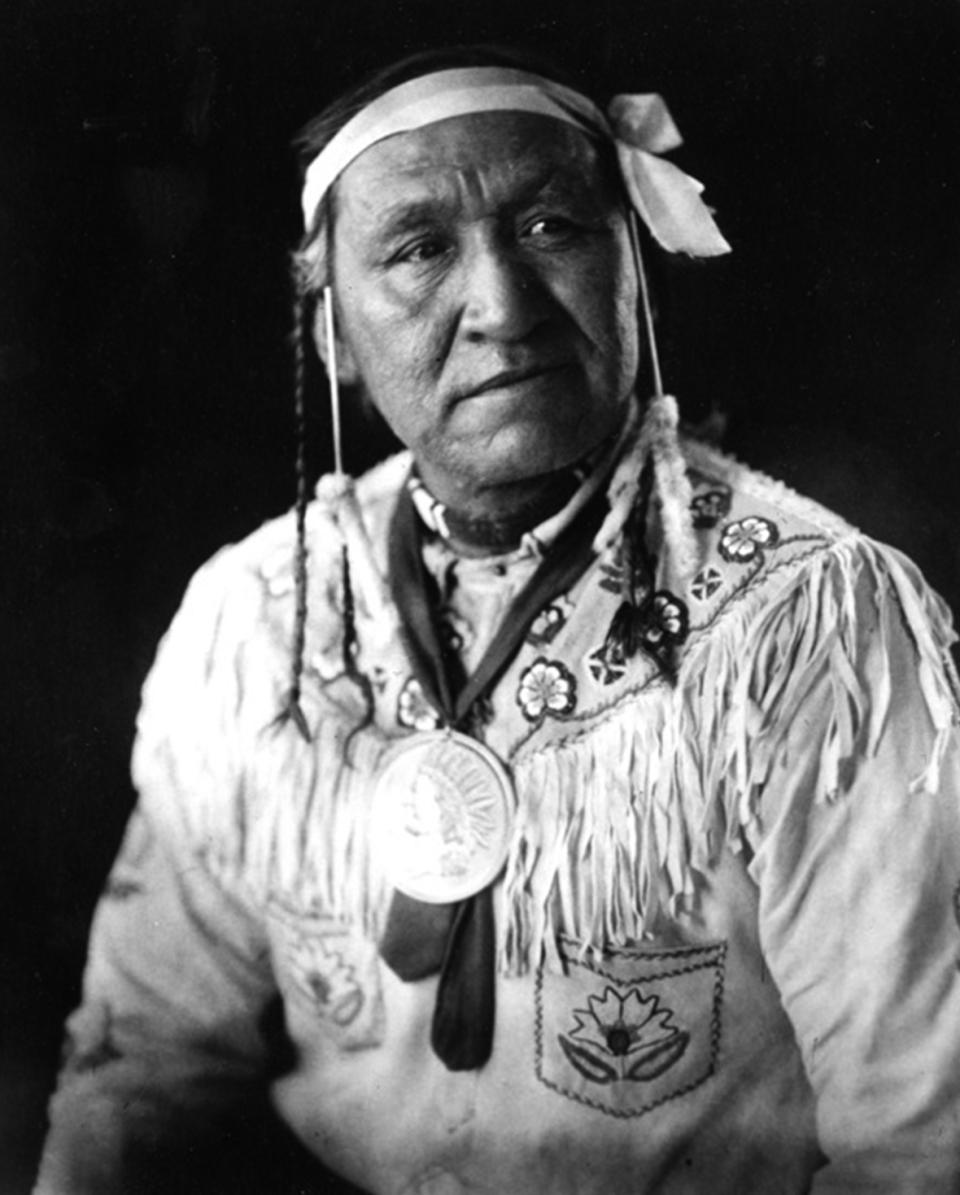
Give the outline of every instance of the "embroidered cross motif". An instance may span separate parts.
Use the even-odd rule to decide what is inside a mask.
[[[691,587],[691,593],[695,599],[702,602],[707,600],[722,586],[722,574],[713,566],[707,566],[695,575]]]
[[[619,643],[611,641],[602,645],[590,654],[588,658],[588,667],[590,674],[595,681],[602,685],[612,684],[623,676],[626,670],[626,666],[622,647]]]

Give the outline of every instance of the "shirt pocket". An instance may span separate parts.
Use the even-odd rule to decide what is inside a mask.
[[[602,954],[585,955],[576,942],[561,940],[564,974],[541,968],[536,979],[536,1064],[538,1080],[558,1094],[618,1118],[638,1117],[693,1092],[713,1075],[717,1067],[722,1023],[726,944],[722,942],[679,948],[610,949]]]
[[[378,1047],[384,1039],[385,1015],[377,945],[337,919],[273,906],[268,918],[277,981],[284,998],[292,1029],[298,1024],[321,1035],[345,1052]]]

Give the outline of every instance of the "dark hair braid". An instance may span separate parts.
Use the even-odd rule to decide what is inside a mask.
[[[309,728],[301,706],[301,689],[306,633],[308,573],[308,550],[306,540],[306,515],[309,498],[307,459],[306,380],[306,346],[313,304],[307,296],[297,292],[294,298],[294,327],[292,336],[294,360],[296,511],[296,544],[294,568],[296,601],[290,684],[284,706],[274,723],[279,727],[291,719],[306,742],[312,741]]]

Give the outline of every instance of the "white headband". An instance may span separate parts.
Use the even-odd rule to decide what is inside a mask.
[[[586,96],[538,75],[500,66],[438,71],[404,83],[375,99],[342,127],[307,168],[301,202],[306,229],[311,230],[323,196],[347,166],[371,146],[388,137],[457,116],[486,111],[523,111],[559,119],[587,133],[613,142],[631,203],[658,243],[666,250],[703,258],[731,251],[700,196],[703,185],[658,155],[680,145],[683,141],[662,98],[656,94],[615,96],[605,117]]]

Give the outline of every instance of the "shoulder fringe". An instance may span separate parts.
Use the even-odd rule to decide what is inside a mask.
[[[857,759],[875,754],[894,699],[889,637],[907,632],[930,725],[930,748],[924,772],[912,779],[910,792],[937,790],[942,759],[956,718],[947,647],[954,637],[947,609],[905,557],[859,536],[850,536],[805,564],[771,602],[769,586],[759,586],[688,650],[675,690],[657,686],[647,698],[627,702],[601,723],[515,763],[522,819],[507,863],[498,962],[503,973],[520,974],[541,962],[562,970],[555,943],[559,932],[578,941],[584,956],[610,945],[626,945],[654,932],[660,914],[674,915],[695,901],[696,873],[709,867],[724,846],[736,852],[761,837],[761,797],[799,710],[812,698],[820,724],[818,778],[812,801],[838,800],[852,783]]]
[[[264,880],[264,895],[279,898],[302,911],[307,910],[350,923],[372,937],[379,936],[389,896],[388,884],[372,865],[369,841],[372,780],[376,775],[389,741],[369,731],[351,736],[350,731],[362,715],[354,711],[349,720],[328,716],[315,719],[315,749],[303,750],[288,736],[289,749],[279,767],[270,752],[263,752],[264,773],[255,780],[255,788],[277,794],[279,799],[264,810],[266,821],[260,834],[254,826],[248,838],[252,855],[241,862],[242,869]]]

